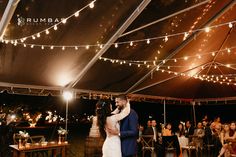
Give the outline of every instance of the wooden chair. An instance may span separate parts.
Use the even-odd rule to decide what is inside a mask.
[[[175,154],[177,156],[181,155],[180,154],[180,148],[178,139],[176,135],[172,135],[174,136],[163,136],[162,139],[162,146],[165,152],[165,157],[167,153]]]
[[[39,135],[35,136],[30,136],[30,140],[32,144],[44,142],[45,141],[45,137],[42,135]]]
[[[194,153],[195,151],[195,156],[198,157],[198,147],[197,147],[195,142],[194,141],[192,137],[194,136],[190,136],[188,139],[188,144],[187,145],[182,147],[182,151],[183,153],[186,149],[187,152],[189,157],[191,157],[193,151]]]
[[[155,153],[154,141],[153,136],[154,135],[142,135],[140,138],[142,146],[142,157],[146,156],[145,155],[146,150],[147,151],[151,153],[151,157],[154,157]]]

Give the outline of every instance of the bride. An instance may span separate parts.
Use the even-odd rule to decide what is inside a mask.
[[[118,135],[114,135],[109,133],[108,130],[113,130],[119,132],[120,127],[119,125],[119,121],[126,117],[130,112],[130,106],[129,101],[126,105],[123,110],[119,113],[118,107],[115,111],[112,112],[112,104],[107,101],[99,100],[96,105],[96,111],[99,129],[101,136],[105,138],[105,140],[102,147],[103,157],[122,157],[121,147],[121,143],[120,138]]]

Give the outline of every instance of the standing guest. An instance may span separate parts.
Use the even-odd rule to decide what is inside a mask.
[[[153,138],[153,139],[156,143],[158,139],[159,139],[157,130],[156,125],[157,125],[156,120],[152,120],[151,123],[151,127],[146,128],[144,132],[145,135],[154,135]]]
[[[205,135],[203,141],[204,139],[204,144],[208,145],[213,144],[213,140],[212,136],[213,138],[213,133],[211,128],[210,125],[207,120],[203,120],[202,122],[203,126],[203,128],[205,131]]]
[[[191,137],[194,133],[194,128],[191,123],[190,121],[186,121],[185,126],[185,137],[189,138],[190,135]]]
[[[151,120],[148,120],[147,123],[147,128],[150,127],[152,127],[152,123]]]
[[[214,127],[214,131],[217,131],[217,129],[221,128],[221,121],[220,117],[216,117],[212,123],[211,124],[213,129]]]
[[[151,127],[148,127],[144,132],[145,135],[153,135],[153,139],[154,143],[155,152],[157,155],[158,156],[163,156],[163,150],[160,139],[156,126],[157,126],[156,120],[152,120],[151,123]]]
[[[202,122],[198,122],[197,127],[194,131],[193,137],[193,141],[197,148],[198,148],[202,149],[203,147],[203,138],[205,135],[205,130],[203,128]]]

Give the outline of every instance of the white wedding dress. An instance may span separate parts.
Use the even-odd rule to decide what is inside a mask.
[[[107,136],[105,140],[102,148],[103,156],[104,157],[122,157],[121,148],[121,144],[120,137],[117,135],[112,135],[106,130],[106,134]],[[124,109],[119,113],[111,116],[109,117],[107,117],[106,124],[106,128],[108,128],[114,130],[116,129],[120,130],[120,128],[119,121],[126,117],[129,113],[130,111],[130,107],[129,102]],[[112,112],[115,113],[116,111]]]

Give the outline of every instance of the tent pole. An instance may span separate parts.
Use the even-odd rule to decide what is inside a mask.
[[[192,103],[193,110],[193,114],[194,118],[193,116],[194,120],[194,125],[196,128],[196,117],[195,104],[196,104],[194,100]]]
[[[6,29],[13,15],[18,4],[20,0],[9,0],[9,1],[3,15],[1,20],[0,23],[0,40],[2,40]]]
[[[164,127],[166,124],[166,100],[164,98]]]

